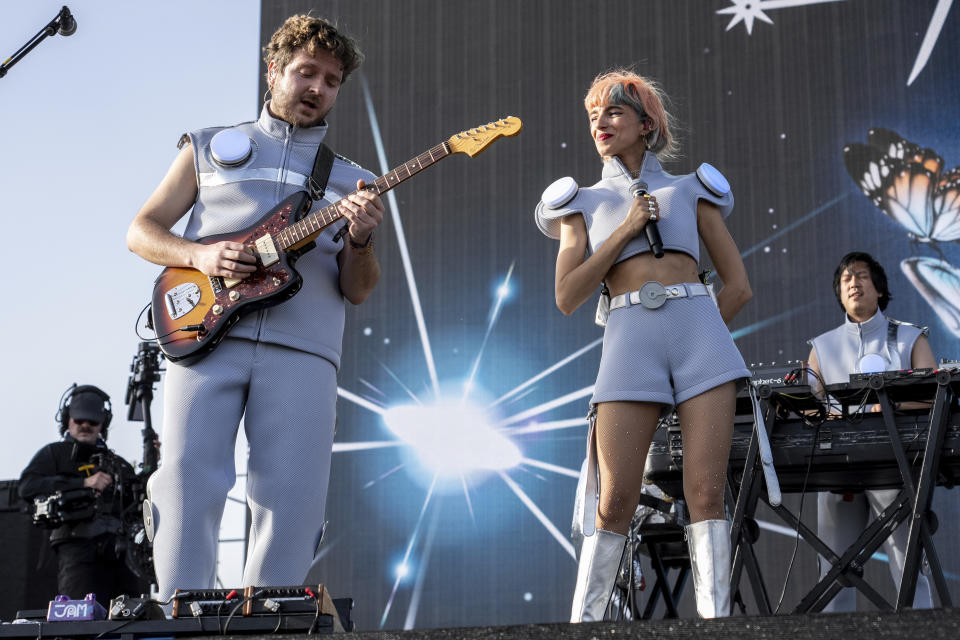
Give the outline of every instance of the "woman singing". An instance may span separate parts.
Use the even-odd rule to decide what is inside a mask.
[[[663,171],[657,155],[670,156],[676,147],[659,88],[652,81],[622,69],[596,77],[585,99],[591,134],[603,164],[601,180],[590,188],[578,188],[571,178],[560,179],[546,190],[536,212],[537,224],[546,235],[561,240],[556,266],[556,302],[562,313],[571,314],[603,283],[611,296],[601,361],[591,405],[584,535],[571,616],[572,622],[602,619],[609,602],[629,526],[640,497],[646,456],[663,408],[676,405],[683,436],[683,488],[691,523],[686,530],[694,578],[698,614],[705,618],[729,615],[730,536],[724,508],[724,490],[735,408],[735,381],[749,374],[726,326],[752,295],[740,254],[723,221],[734,205],[728,182],[716,169],[704,163],[694,174],[675,176]],[[699,246],[701,238],[723,286],[715,302],[698,279]],[[662,258],[655,256],[645,227],[655,219],[662,241]]]

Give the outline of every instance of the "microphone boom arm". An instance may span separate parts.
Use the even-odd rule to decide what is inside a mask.
[[[56,35],[60,31],[64,36],[71,35],[76,29],[76,23],[67,6],[63,6],[57,16],[46,25],[25,44],[0,65],[0,78],[5,77],[9,70],[47,37]],[[72,30],[68,30],[67,24],[72,25]]]

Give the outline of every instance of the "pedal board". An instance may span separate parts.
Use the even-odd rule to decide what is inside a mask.
[[[352,599],[338,599],[336,606],[324,584],[315,586],[263,587],[252,586],[235,589],[176,590],[173,600],[172,618],[225,618],[232,615],[240,615],[244,617],[302,615],[314,616],[321,615],[331,616],[335,627],[352,627],[349,612],[353,605]]]

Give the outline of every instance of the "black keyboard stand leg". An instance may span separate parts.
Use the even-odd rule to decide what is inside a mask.
[[[648,543],[647,546],[650,556],[651,564],[657,577],[657,579],[654,589],[649,598],[647,609],[650,609],[651,603],[656,604],[657,600],[656,596],[661,595],[667,609],[666,618],[679,618],[675,599],[669,588],[668,572],[664,566],[662,559],[655,543]],[[648,619],[645,611],[644,617]],[[650,616],[654,612],[650,610]]]
[[[945,370],[937,375],[938,388],[931,411],[927,441],[912,507],[904,564],[896,606],[897,611],[912,606],[922,562],[922,552],[925,551],[931,570],[931,574],[942,606],[951,607],[952,602],[936,549],[933,543],[928,519],[941,455],[949,408],[955,397],[951,384],[952,376]]]
[[[691,569],[688,563],[686,566],[680,567],[678,575],[671,593],[674,603],[678,602],[690,573]]]
[[[741,572],[746,570],[760,615],[771,615],[772,609],[755,554],[748,523],[754,518],[762,487],[762,475],[758,473],[759,463],[759,447],[755,433],[751,438],[745,462],[744,470],[736,500],[731,531],[732,562],[731,573],[731,593],[739,592]],[[727,503],[732,501],[733,489],[730,485],[734,479],[730,478],[727,489]]]
[[[894,611],[894,605],[887,601],[871,586],[862,578],[862,567],[889,536],[892,530],[906,517],[909,499],[904,489],[893,503],[884,510],[843,554],[839,557],[806,527],[801,525],[801,535],[816,551],[833,565],[829,570],[801,601],[794,613],[819,612],[839,590],[841,580],[848,582],[865,596],[882,611]],[[788,516],[780,514],[786,522],[788,517],[796,524],[795,517],[787,512]]]
[[[657,605],[658,604],[661,587],[660,583],[658,581],[652,589],[648,597],[646,605],[640,619],[647,620],[652,619]]]

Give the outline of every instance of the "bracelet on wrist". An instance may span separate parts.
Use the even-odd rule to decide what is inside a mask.
[[[373,252],[373,232],[371,232],[364,243],[358,243],[348,236],[350,248],[362,256]]]

